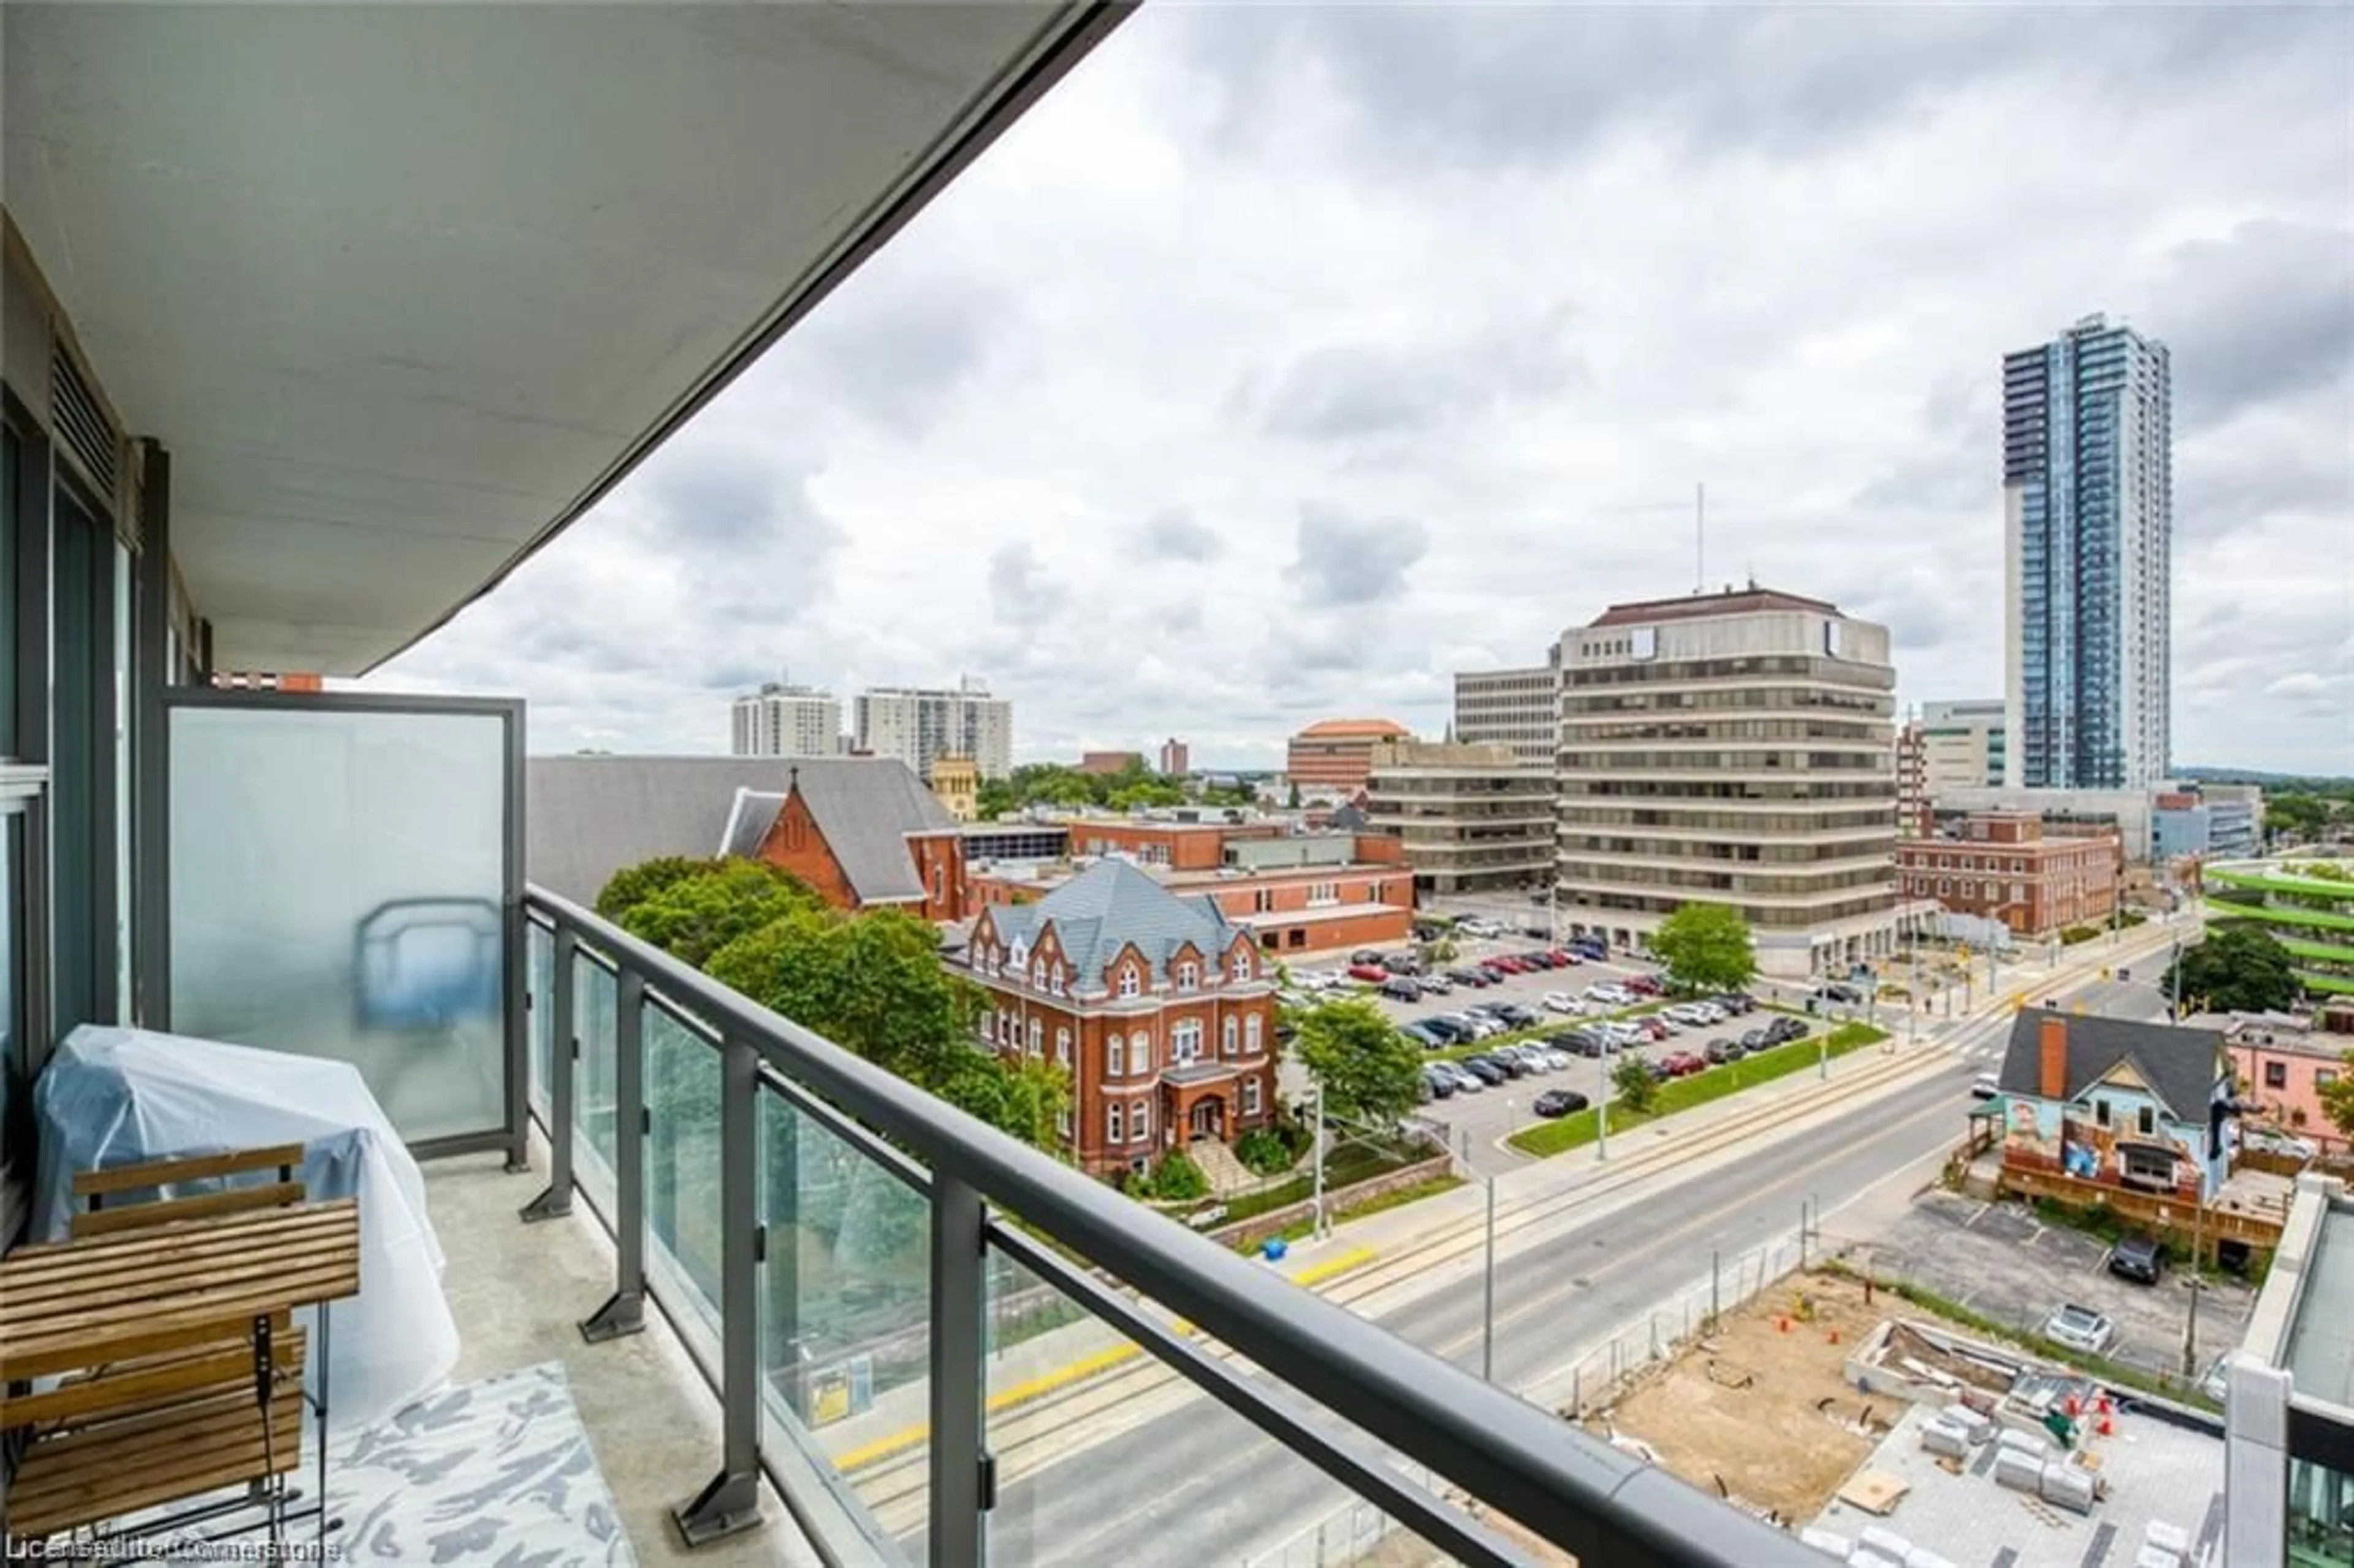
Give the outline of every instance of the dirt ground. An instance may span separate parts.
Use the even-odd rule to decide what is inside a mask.
[[[1591,1430],[1639,1438],[1676,1474],[1707,1490],[1789,1520],[1811,1519],[1856,1469],[1903,1410],[1892,1399],[1867,1400],[1843,1380],[1840,1369],[1855,1344],[1888,1314],[1889,1298],[1865,1307],[1861,1285],[1816,1275],[1791,1279],[1722,1320],[1718,1330],[1645,1375],[1612,1406],[1588,1416]],[[1801,1292],[1812,1304],[1810,1321],[1797,1308]]]

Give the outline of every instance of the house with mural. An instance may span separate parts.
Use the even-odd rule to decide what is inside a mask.
[[[2231,1067],[2222,1034],[2211,1030],[2026,1009],[2015,1019],[1999,1078],[2002,1168],[2006,1177],[2063,1177],[2138,1197],[2193,1203],[2216,1202],[2230,1173],[2232,1104]],[[2078,1202],[2099,1198],[2098,1192],[2072,1192]]]

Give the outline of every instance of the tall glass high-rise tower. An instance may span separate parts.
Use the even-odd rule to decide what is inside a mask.
[[[2014,787],[2137,788],[2165,779],[2170,764],[2170,368],[2166,345],[2096,314],[2087,317],[2049,344],[2004,356],[2004,464],[2009,744],[2005,782]]]

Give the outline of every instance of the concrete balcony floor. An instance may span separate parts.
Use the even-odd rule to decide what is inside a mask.
[[[667,1323],[650,1305],[644,1333],[599,1345],[584,1342],[576,1326],[611,1294],[613,1251],[594,1216],[577,1197],[571,1216],[525,1225],[516,1212],[546,1187],[546,1150],[535,1139],[533,1171],[510,1176],[498,1155],[466,1156],[423,1165],[430,1214],[447,1260],[443,1285],[462,1343],[451,1381],[461,1383],[555,1361],[563,1362],[582,1422],[641,1563],[734,1568],[779,1563],[815,1568],[821,1562],[773,1494],[764,1496],[764,1526],[689,1552],[680,1541],[669,1510],[695,1496],[718,1467],[718,1404]]]

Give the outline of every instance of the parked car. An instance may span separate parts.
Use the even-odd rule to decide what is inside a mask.
[[[1544,993],[1541,999],[1542,1006],[1550,1011],[1569,1015],[1578,1015],[1587,1011],[1585,1003],[1573,993],[1562,991],[1552,991]]]
[[[2200,1392],[2218,1405],[2228,1404],[2228,1372],[2232,1351],[2226,1351],[2217,1357],[2207,1370],[2199,1385]]]
[[[1785,1014],[1776,1017],[1767,1026],[1767,1032],[1776,1044],[1803,1039],[1809,1033],[1809,1027],[1803,1020]]]
[[[1457,1064],[1461,1069],[1474,1075],[1483,1084],[1490,1086],[1504,1084],[1510,1075],[1506,1069],[1485,1055],[1477,1054],[1462,1058]]]
[[[1526,1044],[1516,1044],[1499,1047],[1495,1054],[1521,1065],[1530,1074],[1551,1072],[1552,1065],[1545,1057],[1541,1048]]]
[[[1605,1044],[1599,1036],[1589,1031],[1579,1030],[1562,1033],[1546,1037],[1548,1044],[1574,1056],[1597,1058],[1606,1054]]]
[[[1450,1069],[1442,1070],[1442,1065],[1433,1064],[1426,1066],[1423,1076],[1432,1097],[1438,1099],[1447,1098],[1458,1091],[1457,1075]]]
[[[1615,982],[1598,982],[1586,988],[1583,994],[1587,1001],[1613,1006],[1625,1006],[1635,1001],[1634,994]]]
[[[1543,1022],[1543,1014],[1536,1010],[1518,1003],[1498,1003],[1493,1013],[1512,1027],[1518,1029],[1532,1028]]]
[[[1411,1022],[1401,1026],[1400,1033],[1425,1049],[1439,1049],[1451,1042],[1422,1022]]]
[[[1833,983],[1820,987],[1814,994],[1816,999],[1822,1001],[1852,1005],[1861,1004],[1864,1000],[1863,994],[1854,987],[1840,983]]]
[[[1645,973],[1638,973],[1630,976],[1623,982],[1625,989],[1641,997],[1656,997],[1662,994],[1663,987],[1656,976]]]
[[[2045,1321],[2042,1330],[2044,1337],[2059,1344],[2090,1354],[2098,1355],[2107,1350],[2116,1336],[2115,1325],[2108,1317],[2090,1308],[2073,1303],[2066,1303],[2058,1308]]]
[[[1535,949],[1522,955],[1524,960],[1536,968],[1548,970],[1560,966],[1551,949]]]
[[[1590,1103],[1586,1096],[1573,1090],[1553,1089],[1537,1096],[1533,1107],[1538,1116],[1549,1118],[1564,1117],[1587,1108]]]
[[[1364,948],[1352,951],[1350,956],[1350,962],[1353,965],[1382,965],[1384,956],[1379,949]]]
[[[1440,1014],[1419,1020],[1415,1026],[1428,1032],[1443,1044],[1454,1044],[1469,1037],[1468,1032],[1453,1015]]]
[[[1480,1092],[1487,1086],[1487,1079],[1457,1063],[1433,1064],[1453,1075],[1457,1091],[1474,1095]]]
[[[1678,1077],[1694,1075],[1703,1071],[1709,1064],[1704,1058],[1691,1052],[1674,1052],[1662,1058],[1661,1063],[1670,1076]]]
[[[1447,971],[1446,978],[1456,984],[1476,989],[1483,988],[1496,983],[1493,976],[1479,969],[1458,969]]]
[[[2112,1249],[2108,1262],[2109,1273],[2145,1284],[2155,1285],[2159,1282],[2165,1267],[2165,1252],[2157,1240],[2147,1234],[2137,1234],[2126,1236]]]
[[[1352,963],[1346,972],[1350,979],[1369,983],[1379,984],[1390,978],[1386,969],[1377,964],[1366,963]]]
[[[1741,1042],[1730,1038],[1721,1037],[1707,1044],[1702,1054],[1707,1062],[1713,1065],[1724,1065],[1739,1059],[1744,1054]]]
[[[1403,976],[1393,976],[1380,982],[1379,991],[1382,995],[1393,1000],[1408,1002],[1419,1001],[1422,994],[1421,987],[1415,980]]]
[[[1558,1047],[1548,1044],[1543,1047],[1549,1069],[1557,1071],[1564,1070],[1573,1065],[1575,1059],[1571,1054]]]
[[[1755,1010],[1756,1006],[1755,1000],[1747,994],[1736,992],[1719,995],[1708,999],[1712,1003],[1729,1015],[1745,1014]]]
[[[1590,961],[1602,961],[1607,959],[1607,945],[1601,938],[1590,936],[1582,936],[1571,938],[1565,945],[1568,949]]]
[[[1452,993],[1453,984],[1445,974],[1434,972],[1416,976],[1417,982],[1425,995],[1445,995]]]
[[[1999,1098],[2001,1093],[1999,1076],[1996,1073],[1987,1072],[1975,1075],[1969,1091],[1973,1100],[1983,1102]]]
[[[1738,1043],[1742,1054],[1755,1054],[1768,1048],[1774,1042],[1767,1030],[1760,1028],[1745,1032],[1740,1038]]]
[[[1585,961],[1577,954],[1564,948],[1557,948],[1550,950],[1550,955],[1553,959],[1556,967],[1575,967]]]

